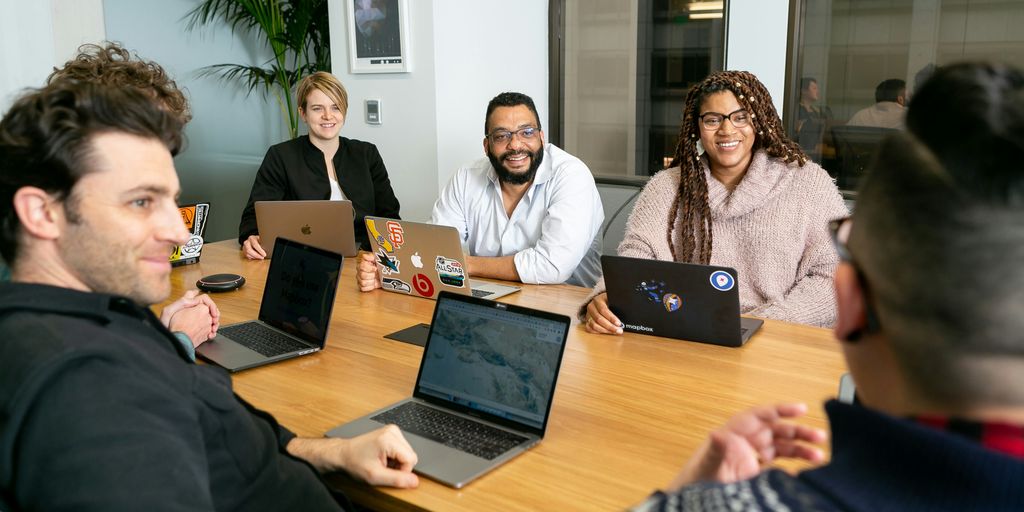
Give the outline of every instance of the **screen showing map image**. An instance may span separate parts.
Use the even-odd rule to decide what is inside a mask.
[[[440,300],[437,305],[437,311],[423,362],[419,384],[420,392],[537,428],[542,428],[551,398],[567,327],[561,322],[495,308],[451,300]]]

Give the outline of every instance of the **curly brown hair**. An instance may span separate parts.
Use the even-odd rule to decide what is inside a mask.
[[[104,45],[86,44],[79,47],[77,55],[60,68],[56,68],[47,79],[47,84],[66,81],[96,83],[121,87],[131,87],[155,98],[168,111],[175,115],[183,125],[190,121],[192,117],[187,100],[182,92],[159,64],[143,60],[115,42],[108,42]]]
[[[769,156],[783,159],[786,163],[796,161],[801,167],[809,159],[797,143],[788,138],[766,87],[751,73],[743,71],[719,71],[712,74],[689,90],[683,110],[683,120],[679,133],[674,157],[669,167],[680,167],[680,184],[672,208],[667,230],[667,237],[674,261],[681,261],[708,264],[711,258],[712,244],[711,215],[708,197],[708,187],[703,169],[707,156],[699,156],[696,143],[700,140],[699,109],[704,99],[713,94],[727,91],[733,93],[742,107],[751,114],[751,124],[756,134],[752,151],[763,149]],[[675,224],[681,218],[679,237],[680,252],[677,252],[673,237]]]

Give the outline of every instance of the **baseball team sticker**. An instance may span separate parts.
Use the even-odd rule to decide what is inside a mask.
[[[377,261],[381,268],[382,275],[398,274],[399,272],[400,261],[395,257],[389,254],[382,247],[378,249],[377,256]]]
[[[434,293],[434,286],[430,279],[423,274],[416,274],[412,279],[412,285],[418,294],[424,297],[431,297]]]
[[[395,221],[386,221],[386,230],[395,249],[400,249],[404,243],[404,232],[401,224]]]
[[[395,278],[388,278],[386,277],[382,279],[383,283],[383,288],[401,292],[404,293],[411,294],[412,290],[409,284],[399,279]]]
[[[710,276],[710,283],[716,290],[723,291],[729,291],[735,286],[735,280],[731,274],[721,270],[713,272]]]
[[[376,227],[374,219],[366,219],[365,222],[368,230],[370,234],[381,248],[388,253],[394,252],[394,248],[389,239],[381,234]]]
[[[453,287],[463,288],[465,281],[465,272],[464,268],[460,262],[454,259],[448,258],[441,256],[436,256],[435,269],[442,284]]]

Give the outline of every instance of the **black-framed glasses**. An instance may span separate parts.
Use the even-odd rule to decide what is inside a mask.
[[[523,140],[531,140],[535,138],[539,132],[539,128],[528,126],[515,131],[511,131],[502,129],[496,130],[486,135],[486,136],[491,143],[497,145],[502,145],[507,144],[511,141],[513,137],[518,135]]]
[[[723,114],[715,112],[708,112],[699,116],[700,121],[703,128],[710,131],[719,129],[724,121],[728,120],[737,128],[741,128],[749,125],[751,117],[749,113],[744,109],[740,109],[728,114]]]
[[[852,217],[848,216],[830,221],[829,226],[833,244],[841,260],[849,263],[853,263],[852,255],[847,245],[850,232],[852,228]]]

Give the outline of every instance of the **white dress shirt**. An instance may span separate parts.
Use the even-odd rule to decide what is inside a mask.
[[[553,145],[545,144],[544,158],[529,189],[517,205],[510,218],[505,212],[499,180],[489,160],[485,158],[458,169],[433,206],[432,223],[453,226],[459,230],[465,251],[474,256],[497,257],[513,255],[516,268],[522,282],[534,284],[566,283],[592,287],[600,276],[600,248],[599,231],[604,219],[603,207],[591,172],[582,161]]]

